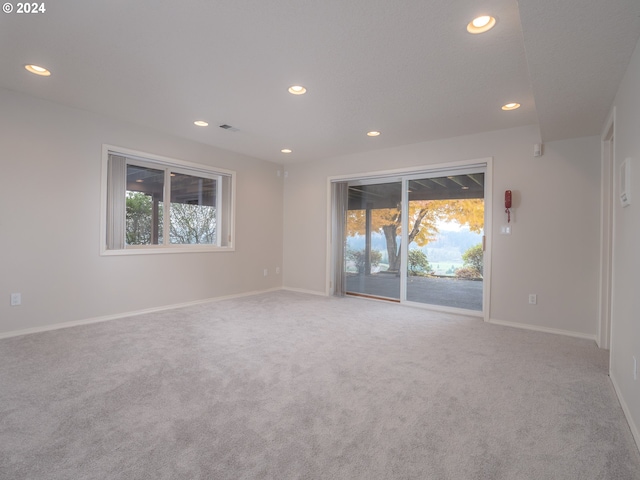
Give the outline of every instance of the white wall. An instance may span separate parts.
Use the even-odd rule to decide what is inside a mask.
[[[0,89],[0,297],[0,333],[15,331],[228,295],[280,287],[283,281],[274,269],[282,264],[282,177],[277,176],[278,165],[177,138],[19,94]],[[103,143],[237,171],[236,214],[236,252],[99,257],[101,148]],[[10,307],[11,292],[21,292],[23,305]],[[270,276],[263,277],[263,268],[268,268]]]
[[[287,165],[288,177],[285,182],[284,286],[290,288],[321,292],[326,289],[327,177],[489,157],[493,157],[493,212],[493,254],[490,319],[573,333],[593,338],[597,331],[597,307],[599,232],[600,144],[598,136],[545,144],[543,157],[533,158],[533,147],[539,140],[537,127],[526,127],[418,144],[331,159],[311,164]],[[511,236],[498,235],[500,225],[505,222],[503,195],[506,188],[515,192]],[[528,304],[528,293],[538,294],[538,304],[534,306]]]
[[[631,177],[632,205],[623,209],[617,199],[614,204],[614,261],[613,269],[611,362],[610,367],[611,375],[635,435],[637,442],[640,446],[640,379],[633,380],[633,356],[637,361],[640,370],[640,268],[640,84],[640,43],[639,43],[618,92],[615,102],[614,136],[615,162],[614,170],[616,181],[615,195],[619,193],[618,182],[619,168],[623,160],[628,157],[632,158]]]

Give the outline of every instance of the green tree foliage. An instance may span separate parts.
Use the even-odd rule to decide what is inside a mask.
[[[153,202],[151,196],[141,192],[137,192],[127,191],[126,196],[126,245],[147,245],[152,243],[152,235],[153,223],[152,214]],[[162,216],[160,212],[159,220],[161,226]]]
[[[455,272],[457,277],[464,278],[482,278],[483,272],[483,253],[482,244],[478,244],[465,251],[462,255],[464,263],[463,268],[459,269]]]
[[[426,255],[421,249],[412,249],[408,251],[409,275],[417,275],[430,272],[431,268]]]
[[[482,244],[480,243],[470,248],[462,254],[462,257],[465,267],[469,267],[474,268],[481,274],[483,273],[483,251]]]
[[[366,254],[365,250],[348,249],[346,252],[346,259],[353,262],[357,269],[358,273],[363,273],[365,269],[366,261]],[[371,266],[378,266],[382,258],[382,254],[380,251],[372,249],[370,254]]]
[[[170,207],[170,241],[174,244],[215,244],[217,231],[216,208],[212,206],[195,205],[180,203],[172,203]],[[153,243],[153,201],[151,196],[141,192],[126,191],[126,245],[147,245]],[[159,201],[156,219],[158,232],[158,242],[162,244],[163,220],[163,204]]]

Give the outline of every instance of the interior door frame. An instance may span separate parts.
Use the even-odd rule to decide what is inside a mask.
[[[596,342],[600,349],[610,349],[611,344],[613,307],[612,301],[613,285],[613,239],[614,223],[615,185],[615,107],[605,125],[601,139],[601,194],[600,257],[599,293],[598,310],[598,331]]]
[[[401,302],[416,307],[453,313],[461,313],[467,315],[476,315],[482,317],[486,323],[491,317],[491,252],[493,225],[492,218],[493,206],[493,192],[492,179],[493,157],[485,157],[476,159],[433,164],[397,169],[333,176],[327,177],[327,220],[326,229],[327,233],[326,248],[326,276],[325,293],[328,297],[334,293],[332,281],[334,275],[332,217],[332,204],[331,185],[335,182],[343,182],[360,180],[367,181],[384,181],[391,178],[403,177],[423,174],[436,176],[440,172],[448,172],[483,167],[485,175],[484,193],[485,207],[484,241],[483,304],[482,312],[476,312],[457,308],[410,302],[405,301],[406,284],[401,289]],[[406,181],[403,180],[403,199],[406,199]],[[406,266],[406,247],[401,253],[405,256],[402,263]],[[403,229],[403,243],[406,242],[406,229]],[[403,209],[408,208],[406,200],[403,204]],[[405,213],[402,217],[407,218]]]

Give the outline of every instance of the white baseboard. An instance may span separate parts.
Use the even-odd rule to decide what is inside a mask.
[[[627,404],[624,398],[621,393],[614,375],[610,373],[609,377],[612,383],[614,390],[625,415],[637,447],[640,452],[640,431],[638,427],[634,422],[631,413]]]
[[[58,323],[50,325],[0,333],[0,339],[60,329],[65,328],[102,322],[129,317],[192,306],[208,303],[243,297],[283,290],[279,287],[263,290],[247,292],[199,300],[177,304],[168,305],[133,311],[73,321]]]
[[[309,294],[319,296],[327,296],[326,292],[322,291],[311,290],[303,289],[288,287],[282,287],[281,290],[289,291],[299,293]]]
[[[596,341],[596,335],[585,334],[583,333],[553,328],[507,321],[495,319],[490,319],[488,323],[505,326],[513,327],[523,329],[536,331],[545,333],[549,333],[567,336],[595,341]]]

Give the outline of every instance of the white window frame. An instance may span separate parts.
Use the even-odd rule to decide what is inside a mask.
[[[333,196],[331,195],[332,183],[337,182],[360,182],[360,184],[375,183],[381,183],[380,180],[398,180],[404,177],[408,180],[414,178],[435,177],[478,168],[484,168],[484,180],[485,190],[484,199],[485,205],[484,210],[485,214],[484,229],[485,240],[484,263],[484,273],[483,312],[477,312],[449,307],[425,304],[401,300],[401,303],[419,308],[455,313],[473,316],[482,316],[485,322],[491,322],[491,270],[492,260],[491,251],[493,224],[492,216],[493,208],[493,157],[485,157],[471,160],[429,164],[413,167],[333,176],[327,177],[327,211],[326,272],[325,295],[335,295],[335,257],[337,249],[333,244],[338,240],[333,237],[334,230],[332,222],[336,213],[333,207]],[[402,245],[406,244],[407,229],[403,228]],[[404,208],[409,203],[404,200],[403,205],[403,218],[409,218]],[[406,282],[401,291],[401,299],[406,298]],[[406,265],[407,249],[404,247],[402,263]],[[403,199],[405,199],[407,194],[405,185],[403,185]]]
[[[235,206],[236,172],[234,171],[171,158],[111,145],[103,144],[102,149],[100,237],[100,256],[206,252],[228,252],[235,251]],[[217,244],[169,244],[169,219],[165,217],[163,237],[166,243],[159,245],[126,245],[122,248],[110,249],[107,242],[108,229],[107,224],[107,218],[109,207],[108,191],[109,163],[109,155],[119,155],[132,160],[131,164],[155,168],[165,171],[165,179],[170,175],[169,169],[174,172],[214,179],[220,187],[224,176],[230,178],[230,194],[226,202],[230,201],[231,205],[223,204],[222,188],[217,188],[217,197],[216,202],[220,223],[225,226],[217,236]],[[170,199],[170,182],[165,180],[164,188],[164,199]],[[222,243],[222,236],[226,233],[227,237],[226,241]],[[163,215],[168,216],[168,208]]]

